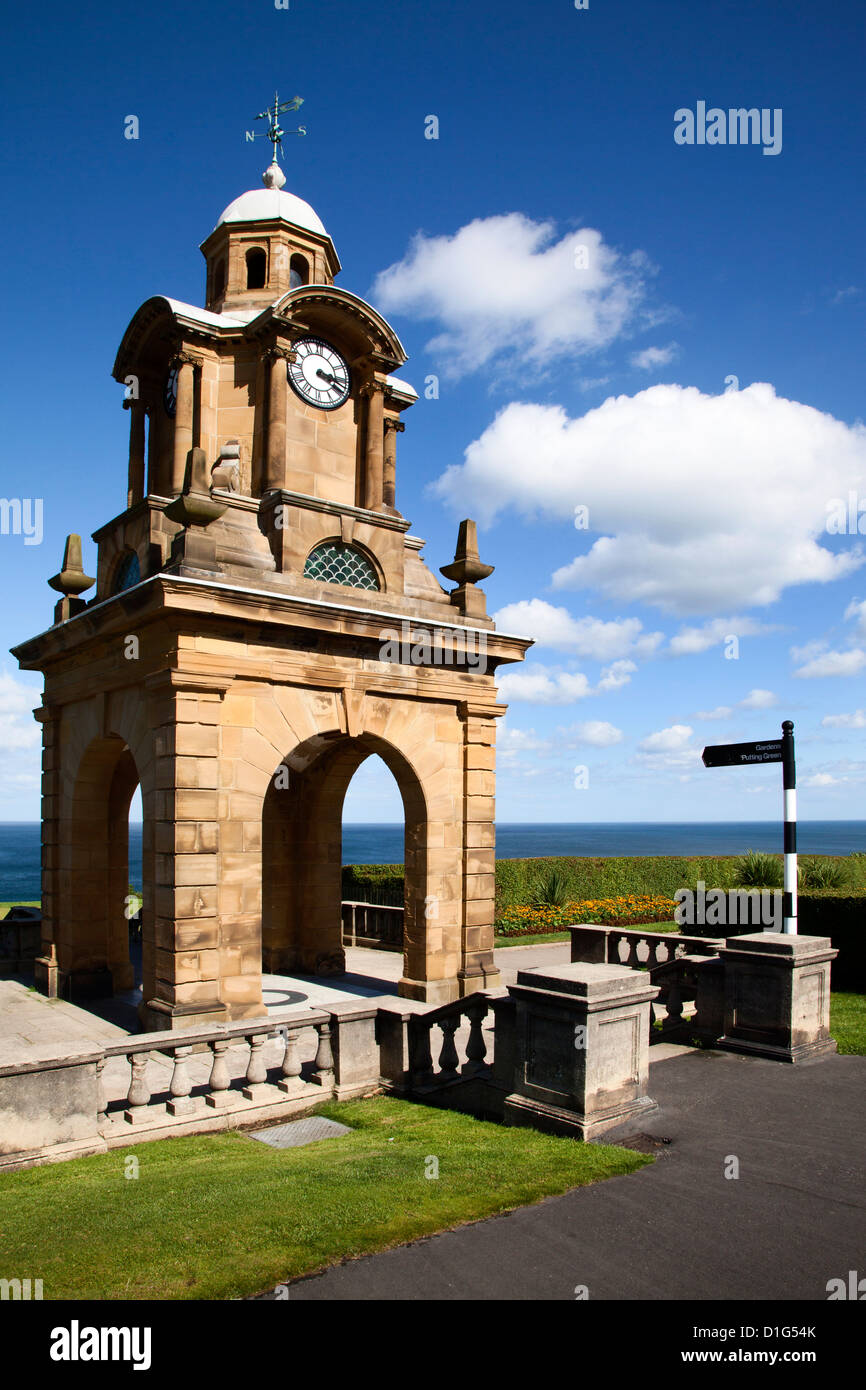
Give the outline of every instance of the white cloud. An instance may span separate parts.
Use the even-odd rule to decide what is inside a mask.
[[[668,364],[678,355],[678,343],[672,342],[665,347],[651,346],[633,354],[630,360],[632,366],[640,370],[650,371]]]
[[[738,704],[738,708],[758,710],[773,708],[778,705],[778,697],[771,691],[760,689],[754,689]]]
[[[40,693],[37,689],[16,680],[14,676],[5,671],[0,673],[0,750],[9,752],[37,747],[41,740],[41,730],[33,719],[33,710],[41,704]]]
[[[608,661],[630,654],[649,657],[663,640],[662,632],[644,633],[642,623],[636,618],[607,621],[591,617],[574,619],[566,608],[553,606],[540,598],[510,603],[493,615],[498,627],[505,631],[533,637],[538,645],[572,652],[576,655],[600,661]]]
[[[856,635],[861,638],[866,639],[866,600],[853,600],[848,606],[844,615],[846,622],[856,618],[855,629]]]
[[[433,490],[462,514],[472,513],[485,525],[509,507],[528,519],[541,514],[572,521],[576,506],[587,506],[594,545],[554,573],[554,586],[594,588],[613,601],[639,601],[681,614],[709,614],[768,605],[794,584],[830,582],[854,571],[866,558],[856,543],[835,552],[823,545],[828,500],[866,487],[866,426],[850,426],[801,403],[777,397],[771,385],[760,384],[710,397],[693,387],[659,384],[633,396],[613,397],[574,420],[562,407],[515,403],[505,408],[465,453],[464,463],[446,469]]]
[[[693,768],[699,762],[700,752],[690,742],[693,732],[689,725],[675,724],[664,729],[653,732],[640,742],[634,760],[652,769],[662,770],[667,769],[682,771]]]
[[[760,635],[770,630],[767,626],[747,617],[737,616],[718,618],[707,622],[699,627],[684,627],[671,638],[668,650],[671,655],[676,656],[698,654],[723,643],[732,636],[738,638]]]
[[[678,751],[686,745],[692,736],[694,730],[688,725],[676,724],[648,735],[638,746],[641,751],[652,753]]]
[[[802,678],[817,678],[854,675],[860,672],[866,664],[866,651],[856,648],[845,651],[828,651],[816,656],[801,667],[793,672],[794,676]]]
[[[506,702],[523,702],[544,705],[564,705],[591,696],[616,690],[629,683],[632,673],[638,668],[631,660],[622,659],[602,668],[597,686],[593,687],[585,674],[577,672],[564,672],[541,665],[533,665],[506,672],[500,677],[498,687],[500,699]]]
[[[632,674],[637,668],[636,664],[629,659],[615,661],[602,670],[598,688],[601,693],[617,689],[624,685],[629,683]]]
[[[639,252],[625,257],[606,244],[598,231],[586,228],[557,240],[553,222],[536,222],[518,212],[476,219],[450,236],[416,235],[403,259],[379,274],[370,295],[386,311],[439,322],[443,328],[425,347],[442,361],[447,374],[479,369],[494,359],[511,359],[542,368],[555,356],[575,357],[607,347],[632,323],[645,292],[649,264]]]
[[[834,727],[856,729],[866,728],[866,710],[859,709],[851,713],[846,713],[825,716],[822,720],[822,725],[826,727]]]
[[[730,717],[733,712],[733,708],[729,706],[718,706],[714,710],[706,711],[698,711],[692,717],[700,721],[711,721],[724,719]]]
[[[561,731],[566,737],[566,746],[573,747],[584,744],[600,748],[610,747],[623,741],[623,731],[606,721],[586,721],[574,725],[568,730]]]
[[[545,705],[568,704],[592,694],[588,677],[581,673],[550,672],[545,666],[533,666],[513,671],[506,671],[498,682],[499,698],[504,702],[522,702]]]
[[[844,779],[839,779],[834,777],[828,773],[819,772],[807,776],[803,783],[804,787],[816,788],[837,785]]]

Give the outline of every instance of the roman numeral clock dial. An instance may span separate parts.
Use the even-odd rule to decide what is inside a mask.
[[[344,404],[350,393],[350,377],[348,365],[337,351],[322,340],[309,338],[299,340],[292,345],[297,359],[288,365],[288,378],[297,395],[307,403],[323,409],[333,410]]]

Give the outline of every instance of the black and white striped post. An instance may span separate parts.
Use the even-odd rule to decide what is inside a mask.
[[[796,823],[797,819],[794,726],[792,721],[787,720],[782,723],[782,749],[784,812],[783,934],[797,935],[797,854]]]

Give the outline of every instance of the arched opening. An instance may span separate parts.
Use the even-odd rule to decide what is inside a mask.
[[[420,783],[404,757],[378,737],[366,735],[313,740],[274,771],[264,802],[262,849],[262,934],[263,972],[273,976],[368,976],[372,993],[395,992],[401,978],[419,978],[423,972],[419,963],[426,949],[427,915],[427,809]],[[343,910],[343,863],[379,861],[385,845],[393,863],[403,859],[403,895],[391,905],[403,912],[356,914],[354,924]],[[347,792],[357,772],[359,784],[347,801]],[[351,820],[347,817],[364,815],[364,822]],[[269,981],[262,984],[267,997]]]
[[[290,263],[290,289],[295,289],[310,283],[310,277],[309,264],[305,257],[295,253],[291,258]]]
[[[262,248],[252,248],[246,252],[247,283],[246,288],[252,290],[264,288],[267,282],[267,254]]]
[[[112,735],[94,740],[84,754],[75,780],[61,838],[60,861],[60,901],[57,936],[57,954],[63,995],[131,1029],[136,1027],[147,931],[142,923],[152,920],[152,905],[145,900],[147,885],[153,881],[153,845],[142,822],[138,772],[131,751],[120,736]]]

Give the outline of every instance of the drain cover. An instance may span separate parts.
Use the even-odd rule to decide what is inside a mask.
[[[301,1146],[327,1138],[338,1137],[351,1132],[350,1128],[322,1116],[313,1116],[251,1133],[249,1137],[275,1148],[282,1149]]]

